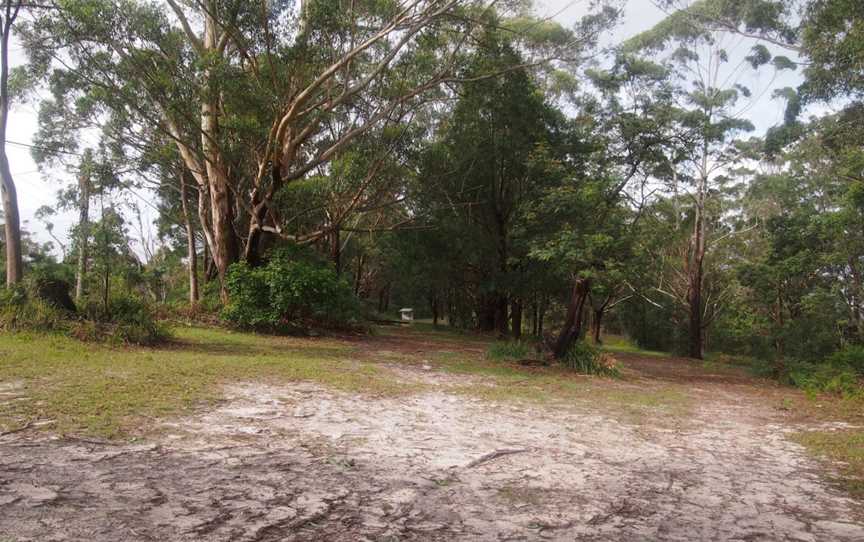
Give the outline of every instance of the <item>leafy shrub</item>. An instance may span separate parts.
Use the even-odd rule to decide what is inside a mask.
[[[836,352],[829,356],[826,361],[831,365],[837,367],[847,367],[852,369],[859,375],[864,376],[864,346],[853,345],[855,346],[848,346],[843,349]]]
[[[149,305],[134,297],[117,295],[110,299],[107,310],[101,301],[89,298],[84,301],[79,308],[79,319],[72,328],[72,334],[82,340],[115,342],[125,344],[148,345],[156,344],[167,339],[168,333],[164,326],[160,324],[153,309]]]
[[[807,394],[812,396],[824,393],[846,397],[850,397],[862,393],[862,389],[858,374],[851,367],[829,363],[815,364],[798,362],[788,366],[787,379],[791,384],[804,390]]]
[[[620,372],[616,365],[614,358],[608,354],[602,352],[586,342],[580,340],[573,344],[563,359],[563,364],[570,369],[578,373],[602,376],[616,377],[620,377]]]
[[[251,268],[244,263],[235,264],[229,270],[227,281],[230,302],[222,312],[223,318],[239,327],[267,331],[285,331],[293,329],[307,329],[315,325],[327,327],[344,327],[354,323],[359,312],[359,305],[349,284],[343,280],[328,266],[300,259],[294,259],[292,253],[278,252],[263,267]]]
[[[489,359],[501,361],[508,360],[515,360],[524,359],[530,357],[532,353],[532,349],[530,345],[524,342],[518,341],[496,341],[489,346],[486,354]]]
[[[14,288],[0,290],[0,330],[9,332],[14,331],[64,331],[68,329],[69,319],[70,314],[40,299],[33,299],[22,285]]]

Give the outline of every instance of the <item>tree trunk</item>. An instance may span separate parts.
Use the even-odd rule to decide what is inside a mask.
[[[538,335],[538,304],[536,298],[531,304],[531,328],[533,337]]]
[[[227,165],[219,147],[220,133],[219,118],[221,114],[219,98],[219,90],[216,84],[217,76],[214,69],[208,69],[207,73],[201,110],[201,145],[209,187],[212,240],[211,252],[221,283],[221,295],[224,303],[228,300],[225,281],[228,269],[231,265],[239,260],[239,246],[237,236],[234,230],[234,209],[231,199],[231,188]],[[218,25],[212,14],[207,14],[205,19],[203,44],[207,52],[217,51]]]
[[[10,16],[10,10],[7,6],[6,16],[3,21],[2,38],[0,42],[0,191],[2,195],[5,225],[4,230],[6,247],[6,283],[8,288],[21,281],[23,277],[23,266],[19,210],[17,192],[12,175],[6,152],[6,142],[9,106],[8,80],[9,62],[9,40],[14,16]],[[21,3],[9,1],[15,14]]]
[[[782,373],[785,367],[785,346],[783,336],[784,319],[783,308],[782,287],[778,285],[776,295],[776,303],[774,320],[776,329],[775,336],[775,358],[774,369],[775,377],[779,377]]]
[[[84,162],[84,170],[79,175],[79,213],[78,232],[79,236],[78,243],[78,258],[76,276],[75,299],[76,303],[80,302],[83,296],[84,290],[84,282],[87,270],[87,256],[89,237],[89,211],[90,191],[91,179],[90,181],[89,163]]]
[[[361,253],[358,257],[357,268],[355,276],[354,292],[355,296],[359,297],[362,283],[362,276],[365,260],[365,255]]]
[[[225,281],[228,270],[231,265],[239,260],[239,249],[236,236],[233,227],[233,209],[230,198],[230,191],[227,179],[219,169],[207,167],[214,170],[208,175],[210,179],[210,193],[211,213],[213,240],[212,255],[222,286],[222,293],[223,301],[227,301],[227,291],[225,287]]]
[[[200,298],[199,291],[196,241],[195,230],[188,210],[187,197],[187,187],[186,176],[185,171],[180,173],[181,191],[181,205],[185,228],[187,235],[187,254],[188,262],[187,267],[189,283],[189,301],[192,308],[196,307]]]
[[[436,293],[433,293],[430,297],[430,307],[432,312],[433,318],[433,326],[437,327],[439,318],[439,299]]]
[[[495,329],[500,337],[504,337],[508,335],[508,307],[509,303],[507,297],[504,295],[499,295],[495,301],[494,323]]]
[[[702,273],[701,264],[698,267],[692,270],[689,278],[690,282],[688,290],[689,328],[688,347],[688,354],[691,358],[702,359],[703,355],[703,333],[702,310]]]
[[[705,219],[704,215],[707,195],[709,169],[708,160],[708,145],[707,140],[703,142],[701,170],[699,175],[694,213],[694,226],[688,253],[688,259],[686,263],[688,280],[687,300],[689,315],[688,355],[692,358],[703,359],[703,313],[702,301],[703,279],[703,264],[706,251],[705,228]]]
[[[544,323],[545,315],[547,308],[546,300],[545,295],[540,298],[538,310],[537,331],[537,337],[542,337],[544,332]]]
[[[555,358],[560,359],[564,357],[574,342],[581,336],[584,308],[590,289],[590,283],[589,279],[583,278],[577,278],[574,283],[564,324],[555,344],[553,351]]]
[[[496,302],[495,297],[489,294],[486,294],[480,297],[480,306],[478,312],[478,326],[481,331],[487,332],[495,330],[496,320]]]
[[[333,263],[337,276],[341,274],[342,270],[341,245],[340,227],[337,225],[330,234],[331,250],[331,255]]]
[[[265,200],[266,196],[262,195],[260,189],[254,191],[251,206],[252,212],[250,218],[249,231],[244,258],[249,265],[254,267],[260,265],[261,261],[261,244],[263,233],[263,228],[269,209]],[[275,193],[282,182],[281,166],[276,162],[271,168],[271,186],[269,190],[270,193]]]
[[[100,202],[100,216],[101,228],[103,233],[101,246],[103,263],[102,292],[103,310],[106,317],[110,312],[110,261],[108,247],[108,233],[106,226],[104,199],[104,185],[100,190],[99,200]]]
[[[383,313],[386,309],[385,308],[385,296],[388,286],[386,285],[379,290],[378,311]]]
[[[592,329],[593,339],[595,344],[598,345],[602,344],[601,333],[602,320],[605,310],[605,306],[600,308],[596,308],[593,310]]]
[[[512,334],[513,338],[518,340],[521,339],[522,333],[523,308],[521,300],[514,299],[511,304],[511,316]]]

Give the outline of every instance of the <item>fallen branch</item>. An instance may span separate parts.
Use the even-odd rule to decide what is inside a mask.
[[[465,468],[473,468],[482,464],[504,456],[515,454],[528,452],[528,449],[501,449],[503,450],[498,450],[485,455],[467,464]]]

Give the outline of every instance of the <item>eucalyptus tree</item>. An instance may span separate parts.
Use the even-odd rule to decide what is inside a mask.
[[[713,196],[722,192],[731,178],[728,169],[747,157],[747,147],[739,144],[740,135],[755,129],[745,115],[754,106],[752,91],[742,84],[742,72],[749,68],[756,69],[769,65],[776,71],[794,69],[795,64],[785,56],[773,56],[766,46],[758,43],[752,47],[750,54],[741,58],[730,58],[730,50],[737,46],[740,38],[704,25],[693,24],[690,17],[675,13],[650,30],[631,39],[626,46],[629,51],[656,58],[675,76],[676,84],[678,138],[681,147],[669,156],[667,177],[676,191],[679,186],[689,187],[688,194],[691,201],[691,233],[683,263],[684,273],[687,278],[686,305],[689,316],[688,354],[697,359],[703,356],[706,305],[703,297],[705,257],[712,243],[708,211]]]
[[[6,149],[7,133],[10,103],[9,79],[10,65],[9,53],[12,30],[22,8],[23,0],[4,0],[0,5],[0,193],[3,203],[6,275],[6,283],[9,288],[23,278],[22,241],[17,191],[10,167]]]
[[[806,81],[801,90],[806,100],[821,99],[846,96],[860,96],[864,89],[864,72],[861,61],[864,56],[863,38],[864,5],[856,0],[658,0],[658,4],[674,13],[676,19],[707,31],[732,33],[793,52],[806,59],[805,68]]]
[[[91,126],[103,125],[106,115],[123,121],[127,133],[154,129],[172,140],[207,205],[202,230],[221,277],[238,258],[256,259],[264,233],[294,241],[299,236],[273,212],[273,200],[283,187],[306,177],[328,163],[363,133],[396,123],[407,111],[439,96],[444,84],[458,84],[465,52],[473,46],[473,38],[496,3],[479,0],[417,0],[389,3],[353,3],[348,7],[334,0],[309,1],[298,11],[291,3],[229,0],[198,2],[168,0],[169,13],[149,3],[132,0],[56,0],[58,9],[30,25],[25,43],[34,58],[49,59],[36,63],[56,83],[62,82],[66,90],[45,109],[45,123],[54,121],[48,111],[63,113],[62,102],[86,110]],[[590,19],[574,33],[568,31],[536,44],[525,38],[523,47],[537,49],[546,57],[564,57],[596,34],[604,18]],[[495,9],[511,10],[504,2]],[[527,28],[521,35],[531,37]]]
[[[807,80],[803,89],[806,99],[829,99],[835,97],[847,97],[857,100],[864,98],[864,4],[855,0],[810,0],[806,5],[801,26],[801,50],[808,60],[805,72]]]
[[[565,318],[552,347],[556,357],[563,357],[584,332],[584,316],[588,303],[597,300],[594,317],[599,321],[617,293],[624,290],[622,272],[626,266],[637,209],[642,205],[644,182],[661,161],[670,138],[671,96],[667,69],[629,55],[619,55],[610,69],[589,71],[593,92],[585,92],[577,103],[577,116],[568,123],[565,137],[556,154],[547,154],[544,158],[548,182],[525,211],[531,258],[551,268],[564,294]],[[597,288],[593,300],[591,293],[595,284]]]
[[[79,302],[84,294],[84,286],[88,263],[88,247],[90,235],[90,204],[93,168],[92,149],[87,149],[82,157],[78,178],[78,201],[79,219],[77,227],[77,261],[76,272],[75,301]]]

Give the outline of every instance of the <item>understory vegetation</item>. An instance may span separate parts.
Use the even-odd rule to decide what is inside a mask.
[[[107,342],[117,344],[152,345],[165,341],[169,336],[166,325],[158,320],[153,308],[137,297],[115,295],[105,299],[84,298],[76,305],[68,296],[68,285],[62,280],[37,277],[20,286],[0,292],[0,332],[54,332],[71,336],[84,341]]]
[[[230,268],[226,283],[230,301],[221,314],[227,321],[242,328],[264,331],[286,331],[307,329],[311,326],[347,327],[358,322],[359,314],[359,303],[346,280],[338,276],[332,268],[314,260],[313,255],[302,255],[297,252],[284,251],[273,254],[266,264],[257,268],[252,268],[241,262]]]
[[[88,341],[155,346],[160,363],[128,370],[178,373],[203,369],[184,349],[170,350],[169,322],[207,324],[218,334],[240,331],[277,335],[261,341],[290,341],[289,335],[354,334],[419,320],[432,329],[497,340],[475,365],[500,375],[520,364],[538,362],[555,375],[622,376],[618,354],[749,362],[756,373],[802,389],[814,400],[859,401],[864,395],[864,63],[864,3],[851,0],[657,0],[661,22],[610,45],[630,9],[617,1],[590,2],[568,21],[544,16],[529,2],[440,1],[340,2],[77,0],[36,3],[12,0],[3,26],[3,67],[0,126],[4,134],[12,102],[38,109],[38,128],[28,146],[43,178],[57,180],[56,199],[22,221],[12,169],[0,166],[3,188],[2,262],[8,288],[0,294],[0,328],[8,341],[49,332]],[[329,372],[331,365],[297,363],[288,373]],[[7,60],[10,38],[23,59],[14,67]],[[250,369],[273,366],[263,358],[243,357]],[[0,165],[8,164],[5,135],[0,141]],[[53,347],[84,352],[54,336]],[[173,367],[167,353],[190,364]],[[130,395],[128,411],[144,407]]]

